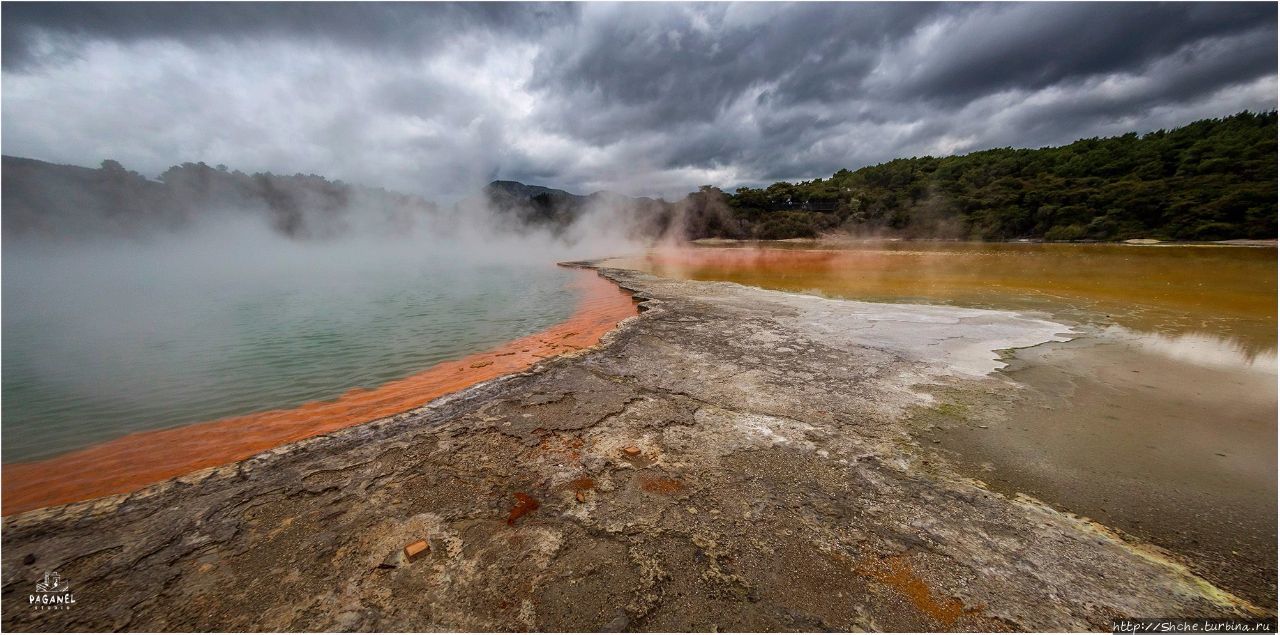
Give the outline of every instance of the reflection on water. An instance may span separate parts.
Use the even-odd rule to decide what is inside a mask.
[[[1103,338],[1130,341],[1145,352],[1159,354],[1177,362],[1227,370],[1239,370],[1273,375],[1277,375],[1277,357],[1275,349],[1261,350],[1248,346],[1239,340],[1207,333],[1184,333],[1172,336],[1159,333],[1142,333],[1119,327],[1110,327],[1103,332]]]

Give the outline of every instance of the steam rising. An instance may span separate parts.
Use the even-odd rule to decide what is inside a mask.
[[[4,158],[3,289],[5,460],[28,460],[142,429],[201,421],[333,398],[355,386],[373,387],[457,357],[545,329],[569,317],[579,302],[557,262],[617,255],[642,249],[662,230],[664,203],[607,195],[574,198],[556,211],[519,197],[505,199],[490,190],[446,207],[414,196],[307,175],[248,174],[196,164],[175,167],[154,181],[109,161],[97,170]]]

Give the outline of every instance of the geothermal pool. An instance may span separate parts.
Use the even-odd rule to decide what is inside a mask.
[[[774,289],[861,300],[955,305],[1042,313],[1076,328],[1074,340],[1009,352],[1001,375],[1014,383],[1006,395],[972,394],[931,387],[937,404],[916,414],[917,442],[944,453],[972,476],[1007,494],[1025,493],[1194,557],[1212,578],[1248,591],[1256,601],[1274,603],[1276,577],[1277,252],[1274,247],[855,242],[720,246],[656,252],[616,263],[670,277],[728,281]]]
[[[489,259],[429,246],[286,244],[274,239],[251,246],[223,238],[192,243],[174,239],[155,244],[114,243],[50,252],[47,245],[7,245],[4,254],[3,371],[4,513],[127,491],[197,469],[230,463],[279,445],[412,409],[440,396],[501,375],[525,369],[540,359],[586,347],[635,310],[629,296],[591,271],[557,267],[544,253]]]
[[[20,262],[5,261],[3,305],[3,404],[4,462],[44,458],[130,433],[333,399],[352,388],[372,388],[442,362],[530,334],[567,319],[576,306],[571,271],[553,266],[456,266],[446,262],[423,262],[408,270],[325,271],[323,275],[282,275],[256,280],[181,275],[158,281],[117,275],[101,279],[89,271],[69,267],[55,275],[28,275]],[[36,277],[40,286],[25,284]]]

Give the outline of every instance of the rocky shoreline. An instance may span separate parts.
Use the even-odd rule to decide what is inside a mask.
[[[983,373],[1001,364],[995,351],[1060,339],[1064,325],[1007,312],[827,300],[724,283],[677,281],[607,267],[599,272],[635,294],[643,309],[595,346],[479,385],[384,420],[293,443],[225,467],[209,469],[124,495],[6,516],[3,525],[3,625],[6,630],[519,630],[780,631],[803,630],[1108,630],[1114,617],[1263,616],[1260,609],[1194,575],[1173,556],[1027,498],[1003,496],[965,478],[913,441],[906,414],[929,399],[922,384],[978,391],[1015,390],[1013,382]],[[27,600],[45,571],[58,571],[76,597],[70,609],[38,610]]]

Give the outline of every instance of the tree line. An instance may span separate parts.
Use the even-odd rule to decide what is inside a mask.
[[[830,178],[793,183],[779,182],[764,188],[743,187],[730,194],[705,186],[700,195],[722,198],[732,213],[701,229],[705,237],[772,239],[811,237],[831,232],[909,237],[935,237],[986,240],[1031,239],[1108,241],[1141,238],[1185,240],[1262,239],[1277,237],[1277,115],[1274,111],[1198,121],[1177,129],[1080,140],[1065,146],[1036,149],[1001,148],[942,158],[928,156],[899,159],[855,170],[840,170]]]
[[[741,187],[731,194],[709,185],[674,202],[599,192],[586,196],[509,181],[495,181],[461,205],[493,214],[499,228],[516,232],[544,229],[561,235],[582,218],[595,218],[595,226],[623,227],[635,239],[695,239],[712,237],[769,240],[844,234],[910,238],[1087,240],[1104,241],[1144,238],[1180,240],[1265,239],[1277,237],[1277,113],[1273,111],[1198,121],[1177,129],[1080,140],[1066,146],[1035,149],[1000,148],[956,156],[905,158],[798,183],[780,182],[761,188]],[[176,165],[152,180],[109,159],[93,169],[6,156],[3,160],[4,235],[96,236],[133,235],[182,227],[218,215],[257,215],[280,233],[298,239],[334,238],[357,228],[378,228],[385,233],[406,234],[416,225],[446,231],[466,210],[441,207],[423,198],[301,174],[245,173],[199,163]]]
[[[438,216],[438,206],[424,199],[381,189],[357,186],[311,174],[279,175],[267,172],[249,174],[220,165],[212,167],[202,162],[175,165],[153,180],[108,158],[97,169],[55,164],[24,158],[3,156],[3,229],[6,236],[35,235],[64,238],[92,236],[142,236],[161,231],[182,229],[200,220],[210,220],[222,216],[257,216],[282,235],[300,239],[328,238],[343,235],[354,227],[373,225],[391,231],[403,231]]]

